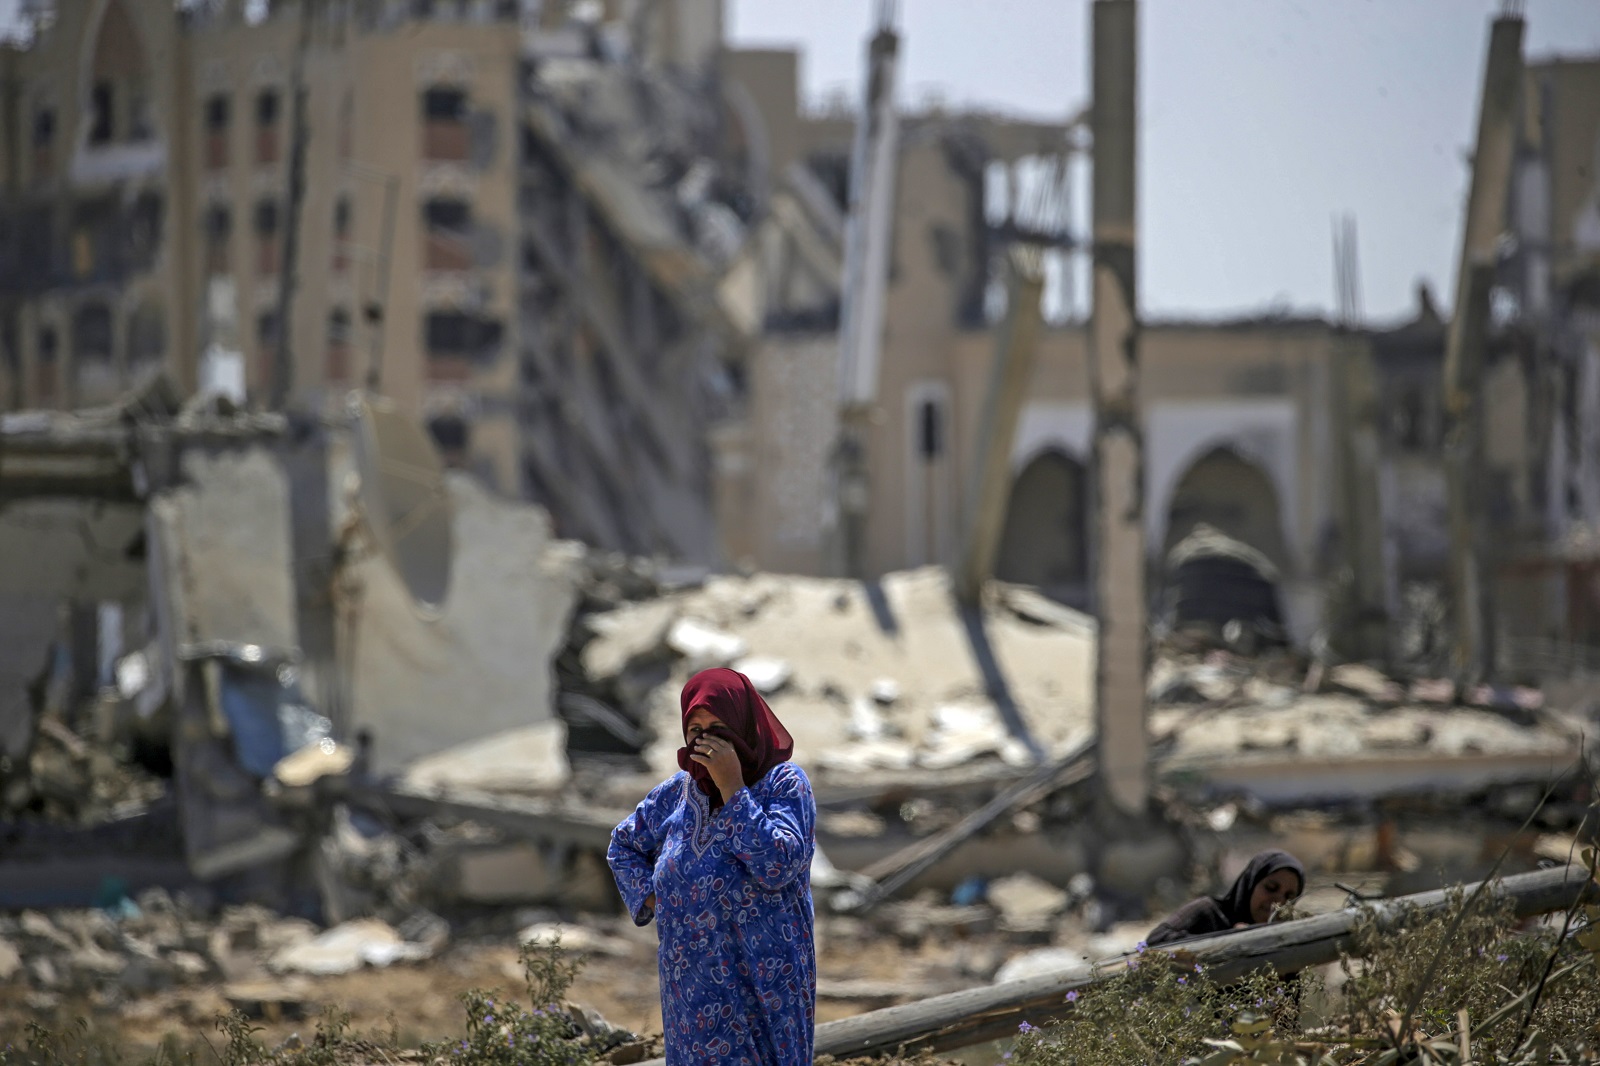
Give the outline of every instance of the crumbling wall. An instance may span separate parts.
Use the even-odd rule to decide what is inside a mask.
[[[184,458],[185,486],[157,496],[150,505],[166,588],[175,645],[206,641],[238,642],[280,648],[298,648],[289,517],[289,486],[282,466],[269,450],[259,449],[216,455],[189,453]]]
[[[838,431],[836,387],[837,337],[831,334],[781,338],[769,336],[752,355],[755,405],[752,418],[758,454],[753,473],[757,505],[740,520],[759,526],[754,538],[758,565],[769,570],[816,575],[822,572],[827,481],[831,450]]]
[[[373,730],[373,770],[385,774],[410,767],[413,777],[434,784],[535,788],[559,785],[566,776],[564,725],[555,715],[552,658],[564,644],[575,600],[580,548],[554,541],[547,515],[536,507],[499,501],[472,479],[452,474],[448,485],[454,507],[454,554],[449,594],[439,618],[422,618],[386,560],[374,555],[353,564],[360,591],[354,632],[346,637],[348,655],[353,644],[352,725]]]

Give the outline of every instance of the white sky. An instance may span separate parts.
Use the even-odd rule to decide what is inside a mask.
[[[1143,0],[1141,13],[1140,300],[1147,313],[1215,315],[1276,305],[1324,311],[1333,305],[1330,218],[1352,212],[1358,221],[1363,306],[1370,318],[1394,317],[1410,312],[1416,280],[1426,277],[1447,306],[1457,243],[1488,23],[1501,0]],[[1065,117],[1087,96],[1089,0],[901,0],[905,99]],[[726,0],[734,43],[800,47],[804,97],[814,103],[840,92],[857,99],[865,36],[877,0]],[[1529,56],[1600,55],[1600,0],[1526,0]],[[0,30],[14,21],[18,0],[0,0]]]

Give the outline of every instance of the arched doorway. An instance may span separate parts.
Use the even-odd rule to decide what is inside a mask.
[[[1078,608],[1086,605],[1088,593],[1087,482],[1084,464],[1059,450],[1049,450],[1032,459],[1012,483],[994,573],[1002,580],[1035,586],[1048,596]]]
[[[1177,484],[1170,501],[1163,548],[1163,558],[1198,525],[1204,523],[1262,552],[1282,573],[1290,570],[1278,492],[1268,474],[1257,464],[1239,455],[1232,447],[1213,448],[1193,463]]]

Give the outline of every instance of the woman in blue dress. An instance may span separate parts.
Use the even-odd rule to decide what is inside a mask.
[[[809,780],[790,759],[793,740],[746,676],[732,670],[714,668],[693,676],[680,698],[685,746],[677,753],[681,771],[653,789],[632,815],[614,829],[607,857],[627,909],[637,925],[657,922],[663,1023],[668,1066],[811,1066],[815,1012],[815,954],[809,872],[814,849],[815,806]]]

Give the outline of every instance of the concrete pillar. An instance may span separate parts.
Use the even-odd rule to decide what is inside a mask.
[[[895,27],[894,0],[880,0],[875,33],[868,46],[865,95],[853,145],[842,293],[838,379],[841,430],[832,460],[831,513],[826,517],[834,570],[859,579],[867,576],[866,540],[870,498],[868,445],[878,401],[878,382],[888,284],[898,152],[898,121],[896,87],[900,42]]]
[[[1339,363],[1335,375],[1335,395],[1339,413],[1343,546],[1350,584],[1347,593],[1346,630],[1336,645],[1353,659],[1388,663],[1392,657],[1390,626],[1393,606],[1390,602],[1389,558],[1385,548],[1384,511],[1380,483],[1381,454],[1376,379],[1370,345],[1348,334],[1337,349]]]
[[[1334,234],[1334,256],[1341,329],[1334,347],[1331,380],[1338,463],[1337,499],[1343,569],[1334,646],[1340,654],[1356,660],[1391,662],[1393,609],[1389,554],[1386,550],[1384,501],[1380,486],[1382,462],[1377,387],[1371,345],[1359,333],[1359,288],[1354,218],[1337,219]]]
[[[1444,370],[1445,454],[1451,542],[1451,577],[1455,624],[1452,671],[1459,686],[1473,683],[1493,675],[1495,658],[1492,595],[1493,569],[1487,564],[1488,534],[1486,517],[1482,379],[1490,296],[1499,241],[1507,224],[1506,212],[1517,132],[1522,68],[1523,20],[1504,16],[1493,23],[1483,84],[1472,175]]]
[[[1042,318],[1040,303],[1043,289],[1043,276],[1036,263],[1037,256],[1022,251],[1010,257],[1011,274],[1007,319],[998,337],[998,347],[981,418],[978,447],[964,509],[965,532],[956,584],[959,600],[970,606],[979,605],[983,583],[992,574],[1002,532],[1011,482],[1011,456],[1016,429],[1034,364]]]
[[[1137,1],[1095,0],[1092,17],[1093,255],[1090,366],[1095,408],[1093,533],[1095,600],[1099,621],[1096,691],[1101,789],[1116,809],[1133,816],[1145,813],[1150,787],[1146,730],[1145,684],[1148,663],[1142,418],[1140,410],[1136,277]]]

